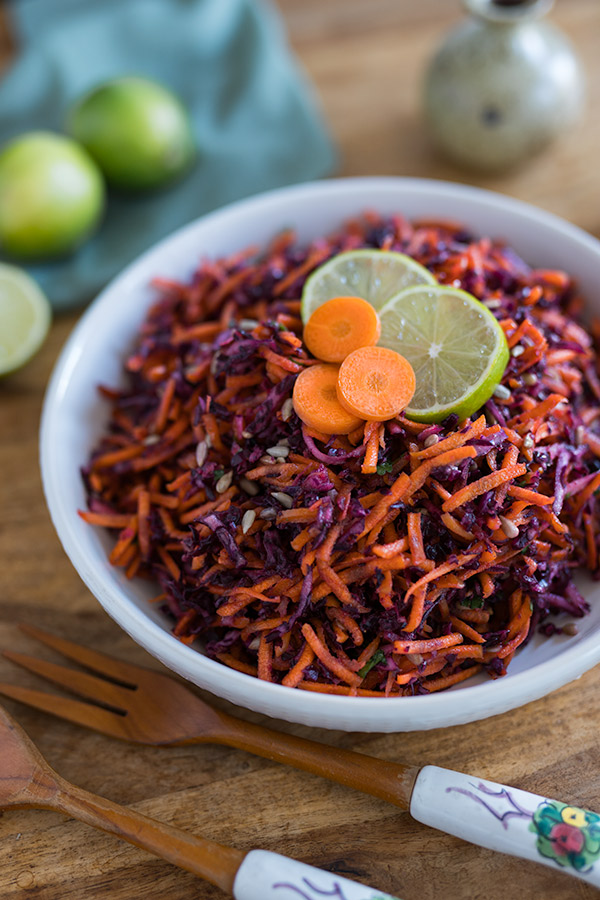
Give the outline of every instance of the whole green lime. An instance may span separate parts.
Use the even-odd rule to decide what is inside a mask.
[[[68,122],[69,131],[87,150],[96,161],[111,184],[121,189],[137,191],[159,187],[182,173],[190,166],[195,154],[195,149],[190,120],[186,110],[175,95],[161,84],[137,77],[127,77],[113,80],[98,87],[82,98],[72,110]]]
[[[63,255],[75,249],[93,230],[99,221],[104,207],[104,183],[99,169],[83,148],[68,138],[49,132],[31,132],[9,142],[0,152],[0,247],[5,254],[19,259],[42,259]]]

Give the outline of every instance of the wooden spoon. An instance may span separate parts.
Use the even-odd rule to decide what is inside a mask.
[[[48,809],[69,815],[91,826],[112,834],[208,881],[240,900],[298,900],[299,896],[311,900],[328,896],[346,900],[386,900],[381,893],[321,870],[270,852],[254,850],[247,854],[207,839],[200,838],[85,791],[66,781],[51,768],[19,725],[0,707],[0,809],[25,808]]]

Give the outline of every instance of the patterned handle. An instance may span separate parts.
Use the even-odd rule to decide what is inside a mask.
[[[260,850],[253,850],[245,857],[236,875],[233,890],[235,900],[397,900],[399,899],[325,871],[277,854]]]
[[[413,791],[410,809],[411,815],[418,821],[478,845],[535,861],[566,872],[600,888],[600,863],[596,865],[600,856],[600,815],[531,793],[434,766],[426,766],[419,773]]]

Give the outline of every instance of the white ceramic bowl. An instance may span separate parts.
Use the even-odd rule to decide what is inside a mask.
[[[266,683],[223,666],[171,637],[168,619],[147,602],[149,587],[141,581],[128,582],[106,559],[111,540],[103,531],[86,525],[76,514],[86,503],[79,470],[102,432],[108,410],[96,392],[97,383],[116,384],[121,380],[121,362],[132,343],[151,298],[149,283],[154,275],[187,279],[201,257],[217,257],[253,244],[265,245],[282,226],[295,226],[301,242],[332,231],[347,219],[368,209],[414,217],[447,218],[463,222],[476,233],[504,238],[532,265],[561,268],[577,276],[591,309],[599,314],[600,243],[564,220],[505,196],[465,186],[427,180],[392,178],[360,178],[311,183],[272,192],[229,206],[188,225],[143,255],[101,293],[75,328],[58,361],[47,392],[41,428],[41,465],[48,507],[62,543],[78,573],[109,614],[142,646],[174,671],[198,685],[241,706],[290,721],[334,729],[389,732],[427,729],[458,724],[494,715],[536,699],[575,678],[600,660],[600,587],[588,581],[582,587],[592,605],[592,614],[578,622],[579,633],[574,637],[535,638],[512,662],[507,676],[499,680],[470,681],[440,694],[395,699],[357,698],[317,694]]]

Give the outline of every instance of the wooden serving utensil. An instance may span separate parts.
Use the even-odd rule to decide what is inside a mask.
[[[0,809],[31,808],[53,810],[73,817],[91,826],[114,835],[204,879],[240,900],[297,900],[298,896],[313,900],[326,895],[344,900],[386,900],[380,892],[324,871],[270,852],[254,850],[247,854],[207,839],[200,838],[85,791],[66,781],[51,768],[19,725],[0,707]]]
[[[510,787],[432,765],[417,767],[393,763],[272,730],[236,718],[212,707],[180,682],[164,674],[124,662],[56,636],[32,626],[20,626],[25,633],[103,677],[99,677],[19,653],[4,651],[4,657],[76,694],[104,707],[0,682],[0,693],[46,712],[121,739],[151,745],[177,745],[197,743],[215,743],[231,746],[316,774],[391,802],[423,823],[485,847],[536,861],[600,886],[600,834],[600,814]]]

